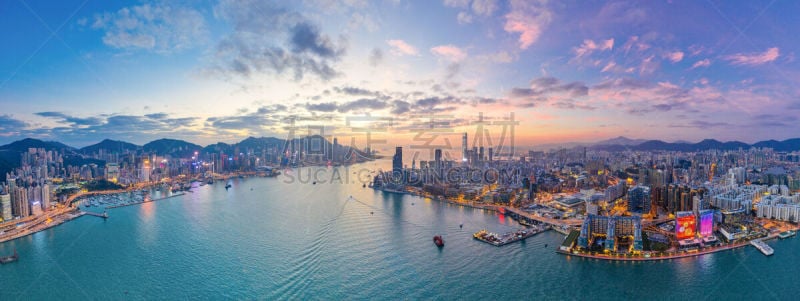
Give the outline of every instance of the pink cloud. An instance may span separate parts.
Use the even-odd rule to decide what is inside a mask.
[[[430,49],[431,53],[448,60],[453,62],[457,62],[461,61],[467,57],[467,53],[463,50],[453,45],[440,45]]]
[[[694,63],[691,68],[692,69],[702,67],[707,67],[711,65],[711,61],[708,59],[704,59]]]
[[[671,62],[676,63],[681,61],[684,57],[684,53],[680,51],[674,51],[676,52],[671,52],[666,55],[666,58],[670,60]]]
[[[402,56],[403,55],[414,55],[414,56],[418,55],[417,49],[406,42],[402,40],[388,40],[387,42],[392,48],[394,54]]]
[[[509,33],[519,33],[518,41],[520,49],[526,49],[536,42],[542,33],[543,28],[547,26],[551,21],[552,17],[552,12],[544,7],[544,1],[511,0],[511,11],[505,16],[506,22],[504,26],[504,30]]]
[[[601,71],[602,72],[612,71],[616,64],[614,61],[610,61]]]
[[[585,55],[588,55],[595,51],[599,50],[600,51],[609,50],[613,49],[614,42],[613,38],[606,40],[602,40],[598,42],[593,41],[588,39],[583,41],[582,45],[578,47],[573,49],[577,57],[581,57]]]
[[[734,65],[741,65],[754,66],[763,64],[774,61],[780,56],[780,52],[778,47],[773,47],[768,49],[762,53],[751,53],[747,54],[741,53],[730,55],[722,58],[729,61]]]

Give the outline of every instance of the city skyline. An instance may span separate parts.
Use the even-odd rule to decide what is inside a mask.
[[[187,2],[133,1],[106,3],[91,1],[64,1],[53,7],[24,1],[9,3],[2,12],[3,35],[15,46],[3,48],[0,60],[0,145],[27,137],[60,141],[79,148],[108,138],[140,144],[166,136],[202,144],[239,141],[249,136],[283,137],[287,117],[298,116],[301,124],[323,124],[344,129],[347,116],[392,117],[392,138],[410,141],[414,134],[408,131],[415,116],[441,115],[456,132],[471,132],[478,111],[495,120],[514,112],[520,123],[516,135],[518,145],[597,141],[620,136],[639,139],[699,141],[708,138],[748,142],[795,137],[798,106],[792,99],[798,97],[795,54],[798,44],[786,30],[799,22],[792,15],[798,3],[770,2],[751,3],[583,2],[448,0],[440,2],[396,1],[313,1],[270,3],[251,1],[209,1]]]

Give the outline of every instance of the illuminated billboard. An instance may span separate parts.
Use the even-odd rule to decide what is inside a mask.
[[[703,237],[708,237],[712,235],[713,229],[713,211],[709,210],[707,210],[700,213],[700,235]]]
[[[676,217],[676,225],[675,229],[676,233],[676,237],[678,240],[694,238],[696,229],[696,219],[694,215],[687,215],[681,216]]]

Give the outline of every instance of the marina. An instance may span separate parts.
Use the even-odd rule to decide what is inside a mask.
[[[489,232],[484,229],[473,234],[474,239],[476,239],[498,247],[515,242],[520,241],[551,229],[549,226],[536,226],[530,229],[521,229],[516,231],[500,234]]]

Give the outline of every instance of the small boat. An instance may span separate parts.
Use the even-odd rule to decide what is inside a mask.
[[[433,242],[434,242],[436,246],[440,248],[444,246],[444,242],[442,237],[439,235],[437,235],[433,237]]]
[[[460,224],[459,227],[462,228],[463,228],[463,224]]]
[[[13,262],[18,260],[18,256],[19,257],[17,252],[15,248],[14,251],[13,255],[9,256],[0,257],[0,264],[4,264]]]
[[[317,182],[315,181],[311,184],[316,185]]]
[[[374,214],[373,210],[372,212],[371,210],[370,214]]]
[[[225,187],[226,190],[232,187],[232,186],[229,182]]]

